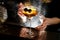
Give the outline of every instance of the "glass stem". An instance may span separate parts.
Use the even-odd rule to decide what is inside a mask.
[[[29,17],[30,26],[29,33],[29,37],[31,37],[31,19]]]

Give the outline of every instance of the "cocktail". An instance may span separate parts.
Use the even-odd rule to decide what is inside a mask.
[[[29,29],[27,33],[28,34],[28,37],[27,38],[32,38],[32,34],[33,34],[32,29],[35,29],[38,25],[41,25],[43,23],[43,19],[41,19],[41,15],[39,15],[40,14],[40,9],[39,12],[38,11],[37,7],[34,6],[29,3],[24,4],[23,7],[19,9],[22,9],[20,10],[19,14],[21,14],[21,15],[19,15],[20,17],[21,17],[23,22],[22,22],[22,26],[24,26],[24,29],[22,28],[24,31],[27,31],[27,30],[24,30],[26,28]],[[22,31],[21,34],[23,35],[23,34],[26,34]],[[35,33],[37,33],[37,32],[34,32],[34,35],[36,36]],[[23,21],[26,20],[26,22]],[[23,15],[23,16],[20,16]],[[22,12],[21,11],[22,10]],[[23,32],[23,34],[22,33]],[[21,6],[20,6],[21,7]],[[27,20],[26,19],[27,19]],[[25,37],[25,36],[24,37]]]
[[[30,23],[30,28],[29,26],[30,29],[28,33],[29,34],[29,38],[31,38],[32,33],[31,26],[31,19],[35,16],[37,15],[37,11],[36,8],[35,8],[32,6],[25,6],[27,7],[23,8],[23,14],[26,16]],[[27,23],[27,25],[28,25],[28,24]]]

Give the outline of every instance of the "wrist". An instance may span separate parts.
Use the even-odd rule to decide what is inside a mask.
[[[52,18],[47,18],[48,23],[47,21],[48,25],[50,25],[56,24],[60,23],[60,19],[56,17]]]

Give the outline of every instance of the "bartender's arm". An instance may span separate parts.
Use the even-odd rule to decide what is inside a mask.
[[[49,25],[57,24],[60,23],[60,18],[54,17],[52,18],[45,18],[43,24],[38,26],[38,27],[35,28],[38,30],[45,30],[45,28]]]

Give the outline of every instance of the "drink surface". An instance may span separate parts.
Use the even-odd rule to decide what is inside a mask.
[[[31,5],[28,3],[29,4],[26,3],[22,9],[21,7],[22,11],[22,15],[23,14],[27,17],[26,20],[23,16],[23,20],[25,20],[25,22],[23,22],[19,25],[27,27],[35,28],[39,25],[42,25],[43,21],[44,20],[40,18],[41,16],[41,6],[36,7],[36,6]]]
[[[37,15],[37,11],[36,8],[32,7],[25,7],[23,10],[23,14],[28,17],[32,17]]]

